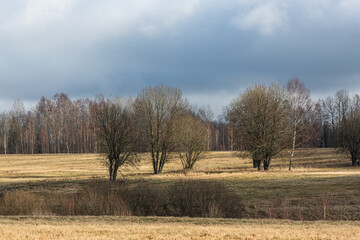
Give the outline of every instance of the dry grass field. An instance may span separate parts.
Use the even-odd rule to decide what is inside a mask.
[[[0,239],[360,239],[360,167],[351,167],[347,155],[339,154],[333,149],[305,149],[298,152],[295,158],[294,171],[288,172],[288,157],[274,159],[269,172],[255,171],[249,159],[239,159],[234,152],[210,152],[206,159],[200,160],[192,171],[184,174],[181,169],[181,163],[175,158],[165,165],[163,174],[153,175],[149,156],[145,154],[136,168],[122,167],[118,182],[133,186],[144,185],[162,187],[179,180],[206,180],[220,182],[237,195],[246,203],[246,216],[249,220],[194,218],[101,216],[97,217],[65,216],[54,216],[53,212],[45,211],[30,212],[30,216],[0,216]],[[85,185],[95,181],[107,179],[107,171],[101,160],[101,156],[94,154],[58,154],[54,155],[0,155],[0,193],[15,193],[15,200],[31,194],[35,202],[39,199],[57,199],[63,196],[77,192]],[[293,219],[302,221],[279,220],[281,219]]]
[[[0,217],[0,239],[167,239],[219,239],[276,240],[288,239],[307,240],[356,240],[360,238],[360,222],[301,222],[281,220],[250,220],[218,219],[146,217],[91,217],[87,216],[83,217],[22,217]]]

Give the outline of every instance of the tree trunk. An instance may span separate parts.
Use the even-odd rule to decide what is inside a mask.
[[[292,148],[291,152],[291,156],[289,166],[289,171],[293,170],[292,169],[292,166],[294,155],[296,143],[296,136],[297,132],[298,131],[294,130],[293,135]]]
[[[161,158],[163,157],[161,157],[158,169],[158,173],[161,173],[164,165],[165,163],[164,159]]]
[[[113,174],[113,181],[116,181],[117,175],[117,170],[114,169]]]
[[[7,135],[5,131],[4,134],[3,138],[4,148],[4,154],[7,154]]]
[[[152,158],[152,162],[153,166],[154,174],[158,174],[159,173],[158,169],[159,171],[158,161],[159,163],[159,153],[155,148],[154,144],[152,142],[151,150]]]
[[[253,168],[258,168],[258,170],[261,170],[261,162],[260,153],[259,155],[256,151],[254,154],[253,152]]]
[[[354,152],[352,155],[351,153],[352,165],[352,166],[356,166],[357,164],[357,156]]]
[[[115,163],[114,169],[113,172],[113,181],[116,181],[118,169],[119,167],[118,163]]]
[[[253,168],[257,168],[259,164],[258,165],[258,160],[254,158],[253,159]]]
[[[109,169],[109,176],[111,182],[113,179],[113,169],[112,164],[110,164]]]
[[[267,161],[264,161],[264,169],[266,172],[269,168],[269,165]]]
[[[265,171],[269,170],[270,165],[271,161],[271,157],[268,158],[267,156],[264,160],[264,169]]]

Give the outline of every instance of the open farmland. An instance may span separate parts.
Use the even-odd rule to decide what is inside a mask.
[[[199,161],[191,172],[184,174],[181,169],[181,163],[175,158],[165,165],[163,173],[158,175],[152,174],[152,167],[148,155],[142,155],[142,159],[136,168],[123,168],[119,180],[114,186],[126,185],[135,188],[142,186],[149,188],[164,188],[177,181],[208,181],[221,183],[230,191],[240,197],[246,208],[243,218],[260,219],[258,220],[245,220],[206,218],[120,217],[105,216],[97,217],[77,217],[67,216],[57,217],[57,212],[46,208],[26,212],[27,217],[4,216],[0,220],[0,232],[4,239],[19,238],[45,238],[49,236],[66,239],[71,238],[84,239],[88,237],[99,239],[116,238],[121,235],[131,239],[143,238],[176,239],[182,238],[205,239],[209,238],[216,239],[226,238],[231,239],[358,239],[360,230],[360,168],[350,166],[349,156],[338,154],[334,149],[307,149],[299,151],[295,159],[293,172],[288,172],[288,158],[274,159],[270,170],[266,172],[253,169],[250,159],[240,159],[232,152],[210,152],[206,159]],[[7,194],[14,199],[28,198],[30,202],[27,206],[39,206],[40,201],[45,205],[76,193],[85,187],[96,182],[107,182],[107,169],[102,164],[100,156],[95,154],[58,154],[56,155],[0,155],[0,192]],[[279,220],[259,220],[264,219],[319,220],[331,220],[333,221],[298,222]],[[12,207],[17,208],[25,203],[13,201]],[[23,215],[24,212],[19,211],[9,215]],[[350,222],[340,222],[345,220],[355,220]]]
[[[144,217],[87,217],[0,217],[0,239],[195,239],[226,239],[269,240],[273,239],[282,240],[288,239],[307,240],[355,240],[360,238],[360,222],[302,222],[282,220],[251,220],[184,218]]]

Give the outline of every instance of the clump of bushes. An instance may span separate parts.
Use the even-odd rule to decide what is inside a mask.
[[[45,215],[43,214],[49,215],[50,211],[43,200],[43,199],[36,195],[28,192],[23,192],[15,191],[13,192],[6,192],[0,194],[0,215]]]
[[[261,200],[246,205],[239,195],[218,181],[192,180],[183,180],[170,183],[161,183],[147,182],[141,183],[98,181],[85,183],[77,192],[65,195],[60,195],[56,193],[44,197],[35,193],[15,191],[0,192],[0,215],[87,215],[142,216],[173,216],[177,217],[186,216],[190,217],[221,218],[267,218],[301,220],[360,220],[360,200],[356,198],[349,198],[323,194],[312,198],[269,200]],[[350,203],[344,207],[345,200]]]
[[[149,184],[141,186],[136,186],[136,190],[127,188],[123,194],[123,198],[129,205],[134,215],[143,216],[170,216],[209,217],[240,218],[244,217],[245,213],[245,207],[240,197],[221,183],[214,181],[206,181],[185,180],[177,181],[169,185],[157,186]]]
[[[35,194],[23,192],[17,192],[7,193],[2,197],[0,197],[0,214],[5,215],[31,215],[35,214],[39,215],[44,214],[67,215],[101,215],[142,216],[170,216],[209,217],[242,218],[245,214],[245,207],[240,197],[235,193],[230,190],[220,182],[212,181],[183,180],[170,183],[154,184],[156,183],[131,184],[120,182],[96,181],[85,184],[78,192],[62,196],[55,196],[44,199]]]
[[[57,208],[52,211],[60,215],[91,215],[95,216],[102,215],[127,216],[131,216],[132,213],[128,205],[123,199],[120,192],[113,189],[111,184],[107,182],[92,182],[84,186],[83,186],[79,192],[70,195],[63,200]]]

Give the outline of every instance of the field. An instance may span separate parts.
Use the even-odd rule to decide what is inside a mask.
[[[281,240],[290,239],[307,240],[311,239],[322,240],[332,239],[343,240],[355,240],[360,238],[360,222],[301,222],[281,220],[251,220],[184,218],[142,217],[87,217],[0,217],[0,239],[195,239],[230,239],[267,240],[274,239]]]
[[[47,239],[51,238],[66,239],[107,239],[111,238],[132,239],[292,239],[360,239],[360,168],[351,166],[347,155],[339,154],[334,149],[303,149],[296,154],[293,172],[288,171],[288,159],[285,157],[273,160],[270,170],[266,172],[253,170],[251,160],[238,158],[234,152],[210,152],[206,159],[200,160],[192,171],[184,174],[179,161],[174,159],[165,165],[163,173],[159,175],[153,175],[149,155],[143,155],[141,161],[136,168],[127,167],[123,168],[117,184],[135,187],[144,186],[151,188],[165,188],[175,181],[203,181],[220,182],[230,191],[240,197],[246,208],[244,219],[168,217],[114,216],[60,216],[49,209],[25,212],[26,216],[0,216],[0,239]],[[86,186],[107,179],[107,171],[101,160],[101,156],[94,154],[59,154],[55,155],[0,155],[0,192],[12,196],[12,207],[21,208],[24,204],[21,199],[31,199],[37,207],[41,201],[52,202],[78,192]],[[23,209],[9,215],[24,215]]]

